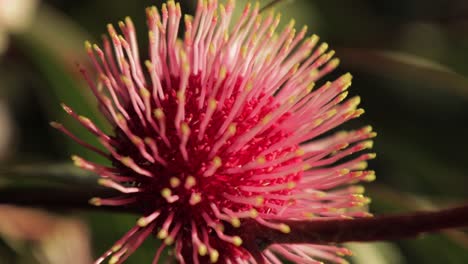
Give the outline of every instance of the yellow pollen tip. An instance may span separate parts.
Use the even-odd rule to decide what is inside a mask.
[[[131,164],[133,160],[129,157],[123,157],[121,160],[121,161],[124,165],[129,166]]]
[[[138,219],[137,224],[138,226],[143,227],[147,226],[148,224],[148,222],[145,217],[142,217]]]
[[[115,264],[119,261],[119,257],[117,256],[112,256],[109,261],[108,263],[111,264]]]
[[[140,92],[141,97],[145,98],[149,98],[150,97],[150,93],[146,88],[142,88],[141,87]]]
[[[368,155],[367,153],[368,159],[374,159],[378,156],[377,155],[376,153],[369,153]]]
[[[261,121],[262,124],[265,125],[269,122],[270,122],[271,118],[271,116],[272,115],[269,114],[265,115]]]
[[[324,120],[320,118],[314,121],[314,125],[317,126],[321,125],[324,121]]]
[[[357,170],[363,170],[367,168],[368,164],[366,161],[361,161],[363,162],[360,162],[353,167]]]
[[[88,202],[93,205],[96,206],[101,206],[101,199],[97,197],[92,197],[94,198],[91,198]]]
[[[191,195],[189,203],[192,205],[195,205],[199,203],[202,199],[201,194],[199,193],[192,193],[192,195]]]
[[[240,227],[241,223],[239,219],[240,218],[235,218],[231,219],[231,225],[236,228]]]
[[[328,48],[329,47],[328,43],[325,42],[321,44],[318,49],[320,52],[321,53],[325,52]]]
[[[290,189],[294,189],[296,187],[296,183],[294,182],[290,182],[287,184],[289,190]]]
[[[236,125],[237,124],[233,123],[231,124],[230,124],[228,128],[228,132],[230,135],[234,135],[236,132]]]
[[[308,85],[306,89],[307,93],[310,93],[313,89],[315,86],[315,82],[312,82],[312,83]]]
[[[99,179],[98,179],[97,183],[100,185],[105,186],[109,183],[109,180],[105,179],[101,179],[103,178]]]
[[[153,67],[153,63],[152,65],[151,61],[147,60],[145,62],[146,67],[151,70]]]
[[[222,161],[220,157],[218,156],[216,156],[213,160],[213,166],[217,168],[218,168],[222,165]]]
[[[91,121],[90,119],[84,116],[80,115],[79,117],[78,115],[78,119],[83,122],[88,123]]]
[[[118,244],[114,246],[110,249],[114,252],[116,252],[122,248],[122,245],[120,244]]]
[[[211,263],[216,263],[218,260],[219,256],[219,252],[216,250],[212,250],[210,253],[210,259]]]
[[[225,78],[227,74],[227,70],[225,66],[222,66],[219,73],[219,77],[221,80]]]
[[[85,41],[84,44],[85,48],[87,51],[91,51],[92,47],[92,45],[89,41]]]
[[[201,256],[205,256],[207,253],[207,247],[203,244],[201,244],[198,248],[198,254]]]
[[[264,201],[264,197],[262,196],[258,196],[257,198],[256,196],[256,200],[255,198],[257,206],[259,206],[263,205]]]
[[[258,215],[258,211],[256,209],[252,208],[250,211],[250,217],[252,218],[256,218]]]
[[[177,91],[176,96],[177,98],[180,102],[185,101],[185,96],[183,91]]]
[[[318,35],[314,34],[309,38],[309,40],[311,44],[311,45],[315,45],[318,41],[319,39]]]
[[[280,225],[280,231],[286,234],[290,233],[291,232],[291,228],[287,225],[282,223]]]
[[[256,161],[256,162],[260,164],[264,164],[266,162],[266,158],[263,156],[261,156],[257,158]]]
[[[63,125],[57,122],[52,121],[52,122],[49,123],[51,127],[52,126],[54,128],[59,128],[63,126]]]
[[[365,187],[359,185],[357,186],[350,187],[352,188],[352,192],[356,193],[357,194],[363,194],[365,191]]]
[[[368,175],[363,179],[366,181],[371,182],[375,180],[376,179],[376,175],[374,174],[370,174]]]
[[[168,234],[167,230],[163,229],[162,229],[158,232],[157,236],[159,239],[163,239],[167,238]]]
[[[167,245],[172,245],[174,241],[174,239],[173,238],[169,236],[170,237],[165,238],[164,243]]]
[[[369,148],[367,149],[373,148],[373,146],[374,142],[371,140],[367,141],[362,142],[362,146],[365,148]]]
[[[314,218],[315,217],[317,216],[313,213],[311,212],[304,212],[304,214],[303,212],[304,216],[310,219]]]
[[[164,112],[161,110],[163,109],[157,108],[154,111],[154,116],[159,120],[163,119],[164,117]]]
[[[233,238],[233,243],[234,245],[239,247],[240,246],[241,246],[243,241],[242,240],[240,237],[236,236],[234,237]]]
[[[170,189],[168,188],[163,188],[161,191],[161,196],[165,198],[169,198],[170,197],[172,193]]]
[[[306,165],[303,165],[303,171],[310,170],[308,169],[312,168],[312,166],[308,164],[304,164]]]
[[[175,188],[179,186],[180,184],[180,179],[176,177],[171,177],[170,179],[170,183],[171,187]]]
[[[300,148],[295,151],[297,157],[298,156],[303,156],[305,153],[304,149]]]
[[[212,110],[216,109],[217,105],[217,101],[215,99],[211,98],[208,100],[208,108]]]
[[[189,135],[190,133],[190,129],[187,123],[185,123],[185,122],[181,124],[181,133],[184,135]]]
[[[192,187],[196,184],[196,179],[192,176],[188,176],[185,181],[185,188],[188,189]]]

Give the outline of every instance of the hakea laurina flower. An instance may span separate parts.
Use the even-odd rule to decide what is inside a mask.
[[[256,242],[242,240],[236,229],[248,218],[262,225],[287,233],[292,229],[283,220],[327,219],[369,216],[362,208],[369,200],[362,196],[363,188],[351,184],[374,179],[374,172],[365,170],[366,160],[374,158],[375,154],[353,154],[373,146],[369,138],[376,136],[370,127],[333,134],[327,132],[341,124],[362,114],[358,97],[345,101],[352,75],[346,74],[331,82],[319,81],[322,77],[337,67],[338,61],[326,43],[319,44],[317,35],[306,38],[306,27],[296,33],[293,21],[279,32],[279,15],[272,12],[263,16],[259,14],[259,6],[248,4],[237,22],[230,22],[234,7],[233,0],[223,6],[212,0],[198,2],[195,16],[185,15],[183,39],[178,39],[181,10],[179,4],[169,0],[160,11],[154,7],[146,9],[149,32],[149,59],[141,63],[133,22],[128,18],[119,24],[121,36],[112,25],[108,25],[110,40],[104,38],[103,48],[86,42],[86,48],[98,76],[97,84],[83,69],[84,75],[99,104],[100,109],[115,129],[111,135],[105,134],[86,117],[80,116],[64,104],[65,111],[98,137],[106,152],[83,142],[57,122],[53,125],[83,145],[108,158],[113,167],[105,167],[79,157],[72,157],[77,166],[101,175],[100,184],[120,191],[121,196],[93,198],[90,202],[96,205],[137,207],[143,215],[130,230],[95,262],[100,263],[107,259],[112,263],[121,263],[150,235],[162,240],[154,260],[156,264],[165,247],[171,245],[174,257],[181,263],[255,263],[258,258],[251,255],[243,245]],[[274,244],[266,248],[260,256],[267,263],[281,263],[282,258],[297,263],[317,263],[321,260],[344,264],[343,255],[349,254],[348,250],[334,246],[311,244],[294,245]]]

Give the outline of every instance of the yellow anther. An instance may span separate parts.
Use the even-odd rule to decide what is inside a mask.
[[[363,186],[357,185],[358,186],[353,186],[351,187],[351,191],[357,194],[363,194],[365,192],[365,188]]]
[[[234,135],[236,132],[236,125],[235,123],[231,123],[228,127],[228,132],[230,135]]]
[[[217,101],[213,98],[210,98],[208,101],[208,108],[212,110],[216,109],[217,105]]]
[[[177,91],[176,96],[179,101],[180,102],[184,102],[185,100],[185,95],[183,91]]]
[[[296,183],[294,182],[288,182],[287,187],[288,185],[288,189],[292,189],[296,187]]]
[[[371,140],[367,140],[369,141],[365,141],[361,143],[364,148],[368,148],[369,149],[373,147],[374,142]]]
[[[168,188],[163,188],[161,191],[161,196],[165,198],[169,198],[170,197],[172,193],[170,189]]]
[[[225,66],[223,66],[225,65],[221,66],[219,74],[219,78],[222,80],[226,77],[227,73],[227,70]]]
[[[142,217],[138,219],[137,224],[138,226],[143,227],[147,226],[149,223],[146,218],[147,217]]]
[[[94,197],[90,199],[89,202],[91,204],[95,206],[101,206],[101,199],[97,197]]]
[[[222,165],[222,161],[220,157],[219,156],[215,156],[217,157],[214,157],[213,162],[213,166],[217,168],[218,168]]]
[[[351,171],[348,169],[341,169],[339,172],[340,175],[345,175],[349,173]]]
[[[199,203],[202,199],[201,194],[199,193],[192,193],[190,199],[189,203],[191,204],[189,205],[195,205]]]
[[[304,149],[300,148],[295,151],[296,156],[303,156],[305,153]]]
[[[236,246],[241,246],[243,241],[242,240],[240,237],[236,236],[234,237],[233,238],[233,244]]]
[[[291,19],[287,26],[287,29],[288,27],[291,31],[293,29],[296,22],[295,19]]]
[[[323,119],[319,118],[317,119],[313,122],[314,126],[318,126],[322,124],[324,121]]]
[[[312,166],[308,164],[304,164],[303,167],[303,171],[310,170],[308,169],[312,168]]]
[[[164,118],[164,113],[161,108],[156,108],[154,111],[154,115],[156,118],[156,119],[160,120]]]
[[[258,158],[257,156],[256,162],[259,164],[264,164],[266,162],[266,158],[263,156],[259,156]]]
[[[210,253],[210,259],[211,263],[216,263],[218,260],[219,256],[219,252],[216,250],[212,250]]]
[[[206,245],[202,244],[198,247],[198,253],[200,256],[204,256],[206,255],[208,250],[207,249]]]
[[[115,245],[110,249],[114,252],[116,252],[122,248],[122,244],[117,244]]]
[[[253,85],[251,81],[249,81],[246,85],[245,90],[248,92],[252,90],[253,86]]]
[[[263,205],[264,201],[264,197],[263,196],[259,196],[255,198],[256,205],[259,206]]]
[[[303,212],[304,216],[310,219],[317,217],[316,216],[314,213],[310,212],[304,212],[304,214]]]
[[[360,162],[355,165],[354,166],[353,168],[357,170],[363,170],[367,168],[368,164],[366,161],[361,161],[363,162]]]
[[[183,186],[187,189],[189,189],[194,186],[195,186],[196,182],[196,179],[192,176],[188,176],[185,181],[185,185]]]
[[[165,237],[164,243],[167,245],[172,245],[174,241],[174,238],[173,238],[169,236],[166,238]]]
[[[133,160],[129,157],[123,157],[121,160],[121,161],[124,165],[129,166],[131,165]]]
[[[279,229],[280,227],[280,231],[286,234],[290,233],[291,231],[291,229],[288,225],[281,223]]]
[[[366,181],[371,182],[375,180],[376,179],[376,175],[374,174],[370,174],[368,175],[363,179]]]
[[[318,48],[319,52],[323,53],[324,52],[327,50],[329,45],[327,45],[329,44],[325,42],[321,44]]]
[[[261,121],[262,124],[265,125],[271,121],[271,116],[272,115],[268,114],[264,116]]]
[[[163,229],[162,229],[158,232],[157,236],[159,239],[163,239],[167,238],[168,234],[167,230]]]
[[[256,218],[258,215],[258,211],[256,209],[252,208],[249,212],[251,218]]]
[[[92,47],[91,43],[89,41],[85,41],[84,44],[85,48],[87,51],[91,51]]]
[[[181,133],[184,135],[189,135],[190,133],[190,128],[187,123],[183,122],[181,125]]]
[[[239,218],[232,218],[231,221],[231,225],[236,228],[240,227],[241,222],[240,222]]]
[[[170,186],[173,188],[175,188],[179,186],[180,184],[180,179],[176,177],[171,177],[170,180]]]
[[[119,256],[112,256],[109,261],[108,263],[111,264],[116,264],[119,260]]]
[[[313,89],[315,86],[315,82],[312,82],[312,83],[308,85],[306,89],[307,93],[310,93]]]
[[[111,183],[111,181],[107,179],[101,179],[103,178],[99,179],[98,180],[98,184],[104,186],[106,186],[110,181]]]

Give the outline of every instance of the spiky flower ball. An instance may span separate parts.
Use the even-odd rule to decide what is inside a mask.
[[[362,187],[350,185],[363,180],[371,180],[375,177],[373,171],[365,171],[366,160],[373,158],[374,154],[352,154],[373,146],[368,139],[375,136],[370,127],[334,134],[326,133],[341,124],[362,114],[357,96],[344,102],[352,75],[346,74],[331,82],[318,81],[338,66],[338,61],[325,43],[319,45],[317,35],[306,38],[306,27],[296,33],[293,21],[278,32],[279,16],[273,13],[260,15],[258,4],[246,6],[238,21],[230,23],[235,3],[231,0],[224,6],[212,0],[199,2],[194,16],[184,15],[185,32],[179,33],[181,10],[178,3],[169,0],[159,11],[154,7],[146,9],[149,32],[149,59],[141,63],[134,26],[129,18],[119,24],[122,36],[109,24],[110,41],[104,38],[103,48],[86,42],[86,48],[97,73],[97,83],[82,71],[96,97],[102,112],[114,128],[112,135],[105,134],[88,119],[78,115],[69,107],[64,105],[66,111],[100,139],[105,152],[78,139],[60,124],[52,124],[81,143],[110,159],[113,167],[108,167],[74,156],[75,165],[101,175],[100,184],[121,191],[120,197],[95,198],[90,201],[96,205],[129,206],[137,207],[143,215],[129,231],[95,262],[100,263],[108,258],[111,263],[122,263],[149,235],[163,240],[154,259],[155,264],[165,247],[170,245],[176,259],[181,263],[255,263],[255,258],[242,246],[256,241],[242,241],[236,230],[246,218],[254,219],[259,224],[287,233],[291,230],[281,220],[325,219],[368,216],[361,208],[369,200],[362,196]],[[342,255],[349,253],[346,249],[324,245],[294,245],[274,244],[261,253],[266,263],[281,263],[282,258],[297,263],[317,263],[320,259],[343,264]],[[322,83],[314,90],[314,83]]]

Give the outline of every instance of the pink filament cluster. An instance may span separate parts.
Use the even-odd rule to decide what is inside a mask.
[[[283,30],[278,31],[279,15],[271,12],[263,16],[259,14],[259,5],[247,5],[236,23],[230,23],[234,8],[233,0],[219,6],[216,0],[204,1],[200,0],[194,17],[185,14],[183,39],[178,39],[182,13],[178,3],[169,0],[159,12],[154,6],[146,10],[149,30],[149,59],[141,63],[133,22],[128,18],[119,23],[121,34],[108,24],[110,39],[104,38],[103,48],[86,42],[86,48],[97,73],[97,83],[81,70],[98,101],[101,111],[114,128],[113,135],[107,135],[90,120],[74,112],[70,107],[63,105],[66,112],[99,138],[104,151],[79,139],[59,123],[53,125],[83,145],[108,158],[112,163],[111,167],[97,164],[77,156],[72,157],[76,165],[101,175],[100,184],[121,191],[121,196],[108,198],[93,198],[90,202],[96,205],[117,206],[134,205],[144,214],[131,229],[95,262],[123,263],[150,234],[162,240],[152,263],[157,263],[165,247],[171,245],[176,259],[181,263],[257,263],[243,246],[243,240],[235,232],[245,218],[253,219],[262,225],[287,233],[291,230],[282,220],[326,219],[369,216],[362,208],[369,200],[362,195],[363,188],[351,184],[375,179],[374,172],[366,170],[366,160],[374,158],[375,154],[353,154],[373,146],[369,138],[376,136],[370,127],[333,134],[326,133],[341,124],[362,114],[357,96],[344,102],[352,75],[346,74],[331,82],[324,82],[317,89],[313,89],[316,82],[339,65],[326,43],[319,44],[317,35],[306,38],[306,27],[296,33],[293,20]],[[345,264],[342,256],[350,253],[346,249],[327,245],[293,245],[273,244],[261,253],[266,263],[281,263],[283,258],[296,263],[318,263],[322,260]]]

